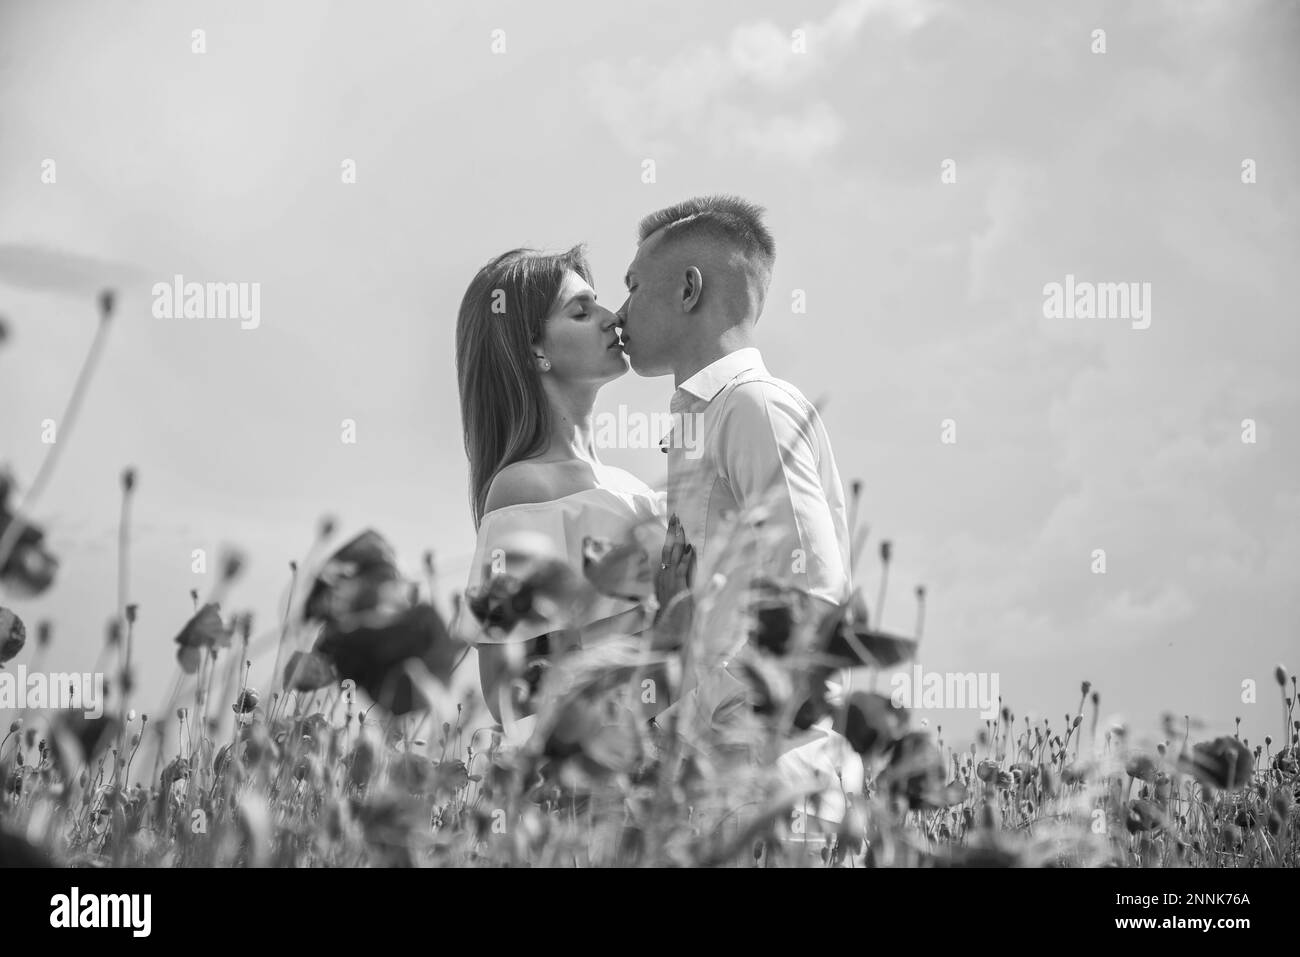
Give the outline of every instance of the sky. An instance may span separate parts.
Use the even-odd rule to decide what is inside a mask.
[[[1300,507],[1295,263],[1300,259],[1299,7],[1287,2],[899,2],[551,4],[0,2],[0,309],[10,333],[0,350],[0,458],[27,484],[48,452],[41,423],[60,417],[96,327],[95,292],[115,287],[119,309],[85,406],[35,514],[62,563],[56,584],[36,600],[2,599],[27,621],[53,624],[50,667],[90,670],[116,603],[119,473],[137,469],[130,565],[142,699],[162,698],[174,671],[172,639],[213,579],[191,572],[191,550],[238,546],[248,565],[223,608],[252,610],[261,629],[275,626],[292,561],[303,557],[324,514],[337,518],[338,542],[368,526],[388,537],[412,577],[426,548],[435,550],[442,594],[464,584],[474,543],[452,353],[456,307],[473,273],[493,255],[520,245],[551,249],[587,242],[601,301],[615,309],[642,215],[696,193],[733,192],[764,205],[778,246],[772,289],[756,335],[769,368],[820,403],[843,480],[861,479],[870,542],[854,576],[874,606],[882,538],[894,543],[883,628],[912,634],[917,583],[929,593],[919,663],[926,672],[992,672],[1017,719],[1073,712],[1085,678],[1101,693],[1103,717],[1158,737],[1162,713],[1190,714],[1208,734],[1279,735],[1274,665],[1300,666]],[[261,323],[154,316],[152,285],[178,274],[197,281],[259,283]],[[1045,285],[1079,281],[1149,284],[1150,326],[1124,318],[1046,317]],[[627,375],[602,390],[596,411],[666,411],[673,383]],[[665,458],[655,449],[602,449],[604,460],[661,483]],[[921,712],[955,737],[979,726],[976,711]],[[1258,704],[1241,701],[1247,680],[1259,682]],[[356,422],[356,443],[341,442],[342,420]]]

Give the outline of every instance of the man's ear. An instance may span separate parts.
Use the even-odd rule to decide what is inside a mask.
[[[703,277],[697,266],[690,266],[685,271],[681,305],[684,312],[691,312],[698,304],[702,295],[703,283]]]

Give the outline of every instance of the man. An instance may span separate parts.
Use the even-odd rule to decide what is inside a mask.
[[[668,511],[677,516],[697,558],[697,583],[737,563],[725,551],[752,524],[764,529],[762,553],[746,563],[746,571],[791,584],[819,602],[825,611],[847,598],[849,586],[849,537],[844,493],[826,431],[815,408],[794,385],[770,375],[752,338],[765,302],[774,261],[774,241],[762,221],[763,209],[735,197],[713,196],[688,200],[647,216],[640,224],[640,245],[626,276],[629,296],[619,311],[622,339],[633,370],[644,376],[673,375],[676,389],[671,403],[675,432],[664,441],[668,455]],[[695,442],[682,441],[678,430],[694,431]]]
[[[626,276],[628,298],[619,311],[622,339],[633,370],[644,376],[673,375],[673,431],[694,428],[695,443],[668,436],[668,512],[676,516],[696,555],[694,591],[697,613],[707,617],[692,630],[698,644],[690,650],[697,668],[685,677],[684,698],[697,686],[695,720],[706,720],[740,686],[722,667],[747,636],[742,621],[751,581],[757,575],[790,585],[811,597],[814,614],[823,614],[848,597],[850,587],[849,536],[845,498],[828,437],[817,410],[795,386],[771,375],[753,341],[754,329],[765,304],[776,251],[761,208],[736,197],[710,196],[687,200],[646,216],[640,224],[638,250]]]

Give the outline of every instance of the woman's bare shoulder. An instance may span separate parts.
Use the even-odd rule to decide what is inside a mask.
[[[515,505],[540,503],[550,501],[556,497],[555,492],[557,481],[554,465],[550,463],[526,461],[519,461],[506,466],[499,471],[490,485],[484,508],[485,514],[494,510]]]

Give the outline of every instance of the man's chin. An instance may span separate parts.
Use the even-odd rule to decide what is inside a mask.
[[[647,370],[643,363],[638,362],[637,358],[633,357],[630,353],[625,353],[631,371],[635,372],[639,376],[652,376],[656,373]]]
[[[631,360],[631,368],[638,376],[649,378],[661,377],[672,373],[672,369],[668,368],[648,367],[643,364],[639,364],[636,360]]]

